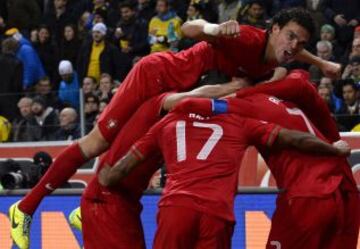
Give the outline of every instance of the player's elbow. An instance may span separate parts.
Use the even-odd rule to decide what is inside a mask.
[[[188,21],[184,23],[181,27],[181,31],[183,36],[188,38],[195,39],[199,39],[201,38],[203,34],[202,29],[203,31],[203,26],[207,22],[201,19],[197,19],[199,20]]]

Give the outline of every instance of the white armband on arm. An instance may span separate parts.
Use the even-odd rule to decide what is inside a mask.
[[[208,35],[217,36],[219,34],[220,30],[219,25],[217,24],[207,23],[203,26],[203,30],[204,34]]]

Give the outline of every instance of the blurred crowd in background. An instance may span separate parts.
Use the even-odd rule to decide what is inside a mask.
[[[319,94],[327,103],[338,122],[340,131],[360,131],[360,23],[360,1],[356,0],[191,0],[0,0],[0,39],[1,43],[0,66],[0,141],[48,141],[76,139],[90,131],[99,116],[111,99],[116,90],[132,67],[144,56],[150,53],[170,50],[176,52],[191,46],[197,42],[182,37],[180,27],[185,21],[201,18],[213,23],[220,23],[234,18],[240,23],[267,29],[273,14],[283,8],[300,6],[309,10],[315,19],[317,31],[307,49],[320,57],[344,65],[341,80],[334,81],[323,76],[317,67],[298,64],[284,65],[285,68],[301,68],[309,70],[313,82],[317,84]]]

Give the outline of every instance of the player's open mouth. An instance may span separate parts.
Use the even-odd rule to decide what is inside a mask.
[[[288,50],[285,50],[284,52],[284,56],[286,59],[287,60],[292,60],[295,54],[295,53]]]

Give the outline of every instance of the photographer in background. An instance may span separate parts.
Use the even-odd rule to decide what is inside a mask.
[[[33,162],[18,162],[12,159],[7,159],[6,161],[0,162],[0,183],[4,189],[11,189],[32,188],[40,179],[46,172],[52,162],[52,157],[48,153],[40,151],[36,153],[33,157]]]

